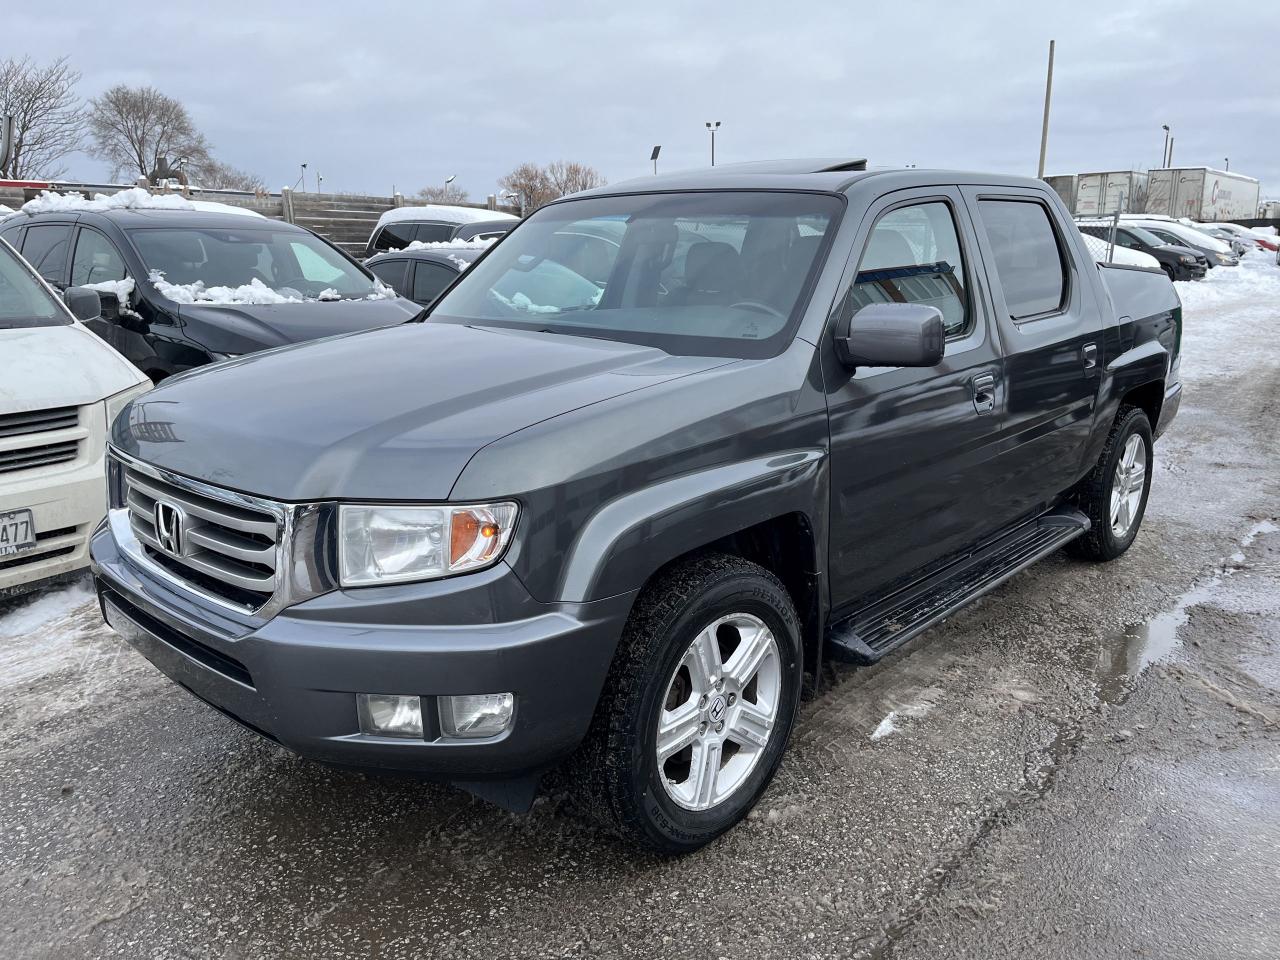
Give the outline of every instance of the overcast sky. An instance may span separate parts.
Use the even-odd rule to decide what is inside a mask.
[[[1048,40],[1058,41],[1047,173],[1068,173],[1158,166],[1165,122],[1174,128],[1176,165],[1224,165],[1263,180],[1263,194],[1280,198],[1280,1],[1256,0],[1247,7],[1201,0],[922,3],[782,2],[667,3],[531,2],[237,2],[162,4],[132,0],[63,0],[55,20],[34,4],[5,12],[5,54],[26,52],[42,60],[67,53],[83,75],[82,92],[87,98],[116,83],[150,84],[184,101],[221,160],[257,173],[274,189],[295,182],[302,160],[325,177],[325,189],[386,194],[394,187],[408,194],[453,174],[475,200],[495,190],[496,179],[521,161],[580,160],[615,181],[647,173],[652,145],[662,144],[661,168],[669,171],[708,163],[707,120],[720,120],[717,162],[800,156],[862,156],[875,163],[1036,173]],[[68,176],[86,179],[106,176],[100,162],[77,155]]]

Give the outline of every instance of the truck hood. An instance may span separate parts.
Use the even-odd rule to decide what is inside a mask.
[[[129,406],[113,427],[113,444],[124,453],[188,477],[281,501],[352,500],[429,501],[446,499],[463,467],[478,450],[496,439],[557,415],[659,383],[732,362],[722,358],[674,357],[651,347],[569,336],[428,322],[402,325],[244,357],[173,378]]]
[[[0,410],[8,413],[84,404],[100,401],[145,380],[144,376],[107,344],[80,324],[0,329],[0,357],[4,358],[0,380]]]
[[[237,354],[406,322],[421,311],[421,307],[401,298],[369,300],[311,301],[281,304],[181,304],[178,308],[179,316],[193,338],[211,350]]]

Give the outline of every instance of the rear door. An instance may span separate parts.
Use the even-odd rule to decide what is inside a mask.
[[[428,306],[438,298],[443,291],[458,275],[458,271],[442,264],[426,260],[417,260],[413,266],[413,278],[410,298],[422,306]]]
[[[921,302],[942,310],[947,331],[944,361],[934,368],[861,368],[852,373],[830,358],[832,336],[824,337],[831,447],[830,577],[833,612],[839,615],[937,565],[1002,526],[1008,514],[995,473],[996,444],[1004,414],[1003,365],[989,322],[990,307],[978,278],[975,238],[960,196],[954,188],[925,188],[894,193],[874,204],[867,216],[828,332],[845,317],[874,302]]]
[[[1085,473],[1084,454],[1090,437],[1104,363],[1101,312],[1087,278],[1081,272],[1082,261],[1044,195],[1030,189],[965,187],[961,189],[974,220],[986,278],[990,287],[1005,358],[1007,409],[1001,455],[1005,499],[1020,512],[1033,513],[1050,506]]]

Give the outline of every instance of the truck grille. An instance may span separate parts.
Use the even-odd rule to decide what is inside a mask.
[[[0,438],[33,434],[76,427],[78,423],[78,411],[75,405],[50,409],[0,415]]]
[[[151,560],[198,589],[251,611],[259,608],[271,598],[278,585],[278,547],[281,527],[276,515],[235,502],[230,492],[225,500],[125,467],[123,471],[123,492],[132,531]],[[167,529],[157,529],[158,517]]]

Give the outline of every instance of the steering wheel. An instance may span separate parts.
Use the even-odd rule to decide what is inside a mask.
[[[782,319],[786,319],[787,315],[771,305],[758,300],[745,300],[731,304],[731,308],[739,308],[761,313]]]

